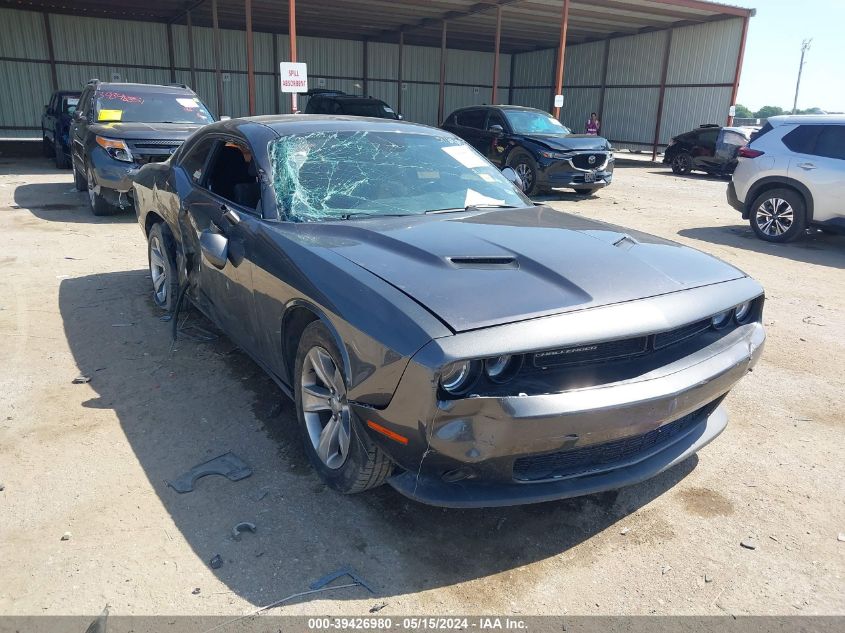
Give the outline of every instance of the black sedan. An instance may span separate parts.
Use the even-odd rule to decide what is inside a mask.
[[[611,146],[606,139],[591,135],[576,135],[545,111],[518,106],[503,105],[498,106],[475,106],[456,110],[445,121],[441,127],[463,139],[500,168],[511,167],[517,172],[528,195],[546,193],[553,188],[571,188],[581,194],[588,194],[612,183],[614,160]]]
[[[690,456],[723,431],[728,420],[720,404],[728,391],[756,362],[764,344],[762,287],[735,268],[700,252],[660,239],[533,205],[510,181],[516,174],[500,171],[464,142],[445,131],[399,121],[314,115],[260,117],[215,123],[196,132],[168,162],[144,165],[133,183],[139,222],[147,240],[154,298],[159,307],[172,310],[184,295],[258,362],[294,401],[305,449],[317,473],[335,490],[353,494],[387,482],[402,493],[426,503],[457,506],[490,506],[544,501],[611,489],[647,479]]]
[[[680,175],[690,174],[693,170],[701,171],[713,176],[730,176],[736,168],[739,149],[749,143],[751,131],[747,128],[733,127],[721,127],[715,124],[706,124],[695,129],[672,138],[664,153],[663,163],[671,166],[674,173]]]

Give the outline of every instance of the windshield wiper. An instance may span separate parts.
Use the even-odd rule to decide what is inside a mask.
[[[426,214],[441,214],[457,212],[464,212],[479,211],[485,209],[508,209],[521,208],[514,205],[498,204],[473,204],[460,208],[450,208],[425,211]]]
[[[399,217],[412,215],[416,215],[412,213],[396,213],[390,214],[366,212],[350,212],[352,213],[341,214],[337,219],[344,220],[367,217]]]

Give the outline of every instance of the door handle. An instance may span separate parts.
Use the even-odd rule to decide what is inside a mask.
[[[816,166],[812,163],[806,162],[804,163],[799,163],[797,166],[803,169],[807,170],[811,170],[816,168]]]

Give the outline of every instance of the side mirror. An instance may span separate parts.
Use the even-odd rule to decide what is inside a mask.
[[[497,124],[496,124],[489,126],[488,131],[498,136],[504,134],[504,130],[502,126]]]
[[[404,116],[401,114],[397,114],[397,119],[400,120],[404,120]]]
[[[228,260],[228,239],[224,236],[206,229],[200,234],[200,247],[204,258],[215,267],[222,270],[225,267]]]
[[[520,177],[515,170],[510,167],[505,167],[502,171],[502,175],[521,191],[524,191],[524,186],[523,182]]]

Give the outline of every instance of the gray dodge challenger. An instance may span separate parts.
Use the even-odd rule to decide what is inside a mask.
[[[474,149],[448,132],[412,123],[369,118],[290,115],[238,119],[210,124],[192,135],[167,162],[144,165],[134,176],[135,208],[147,241],[154,302],[176,314],[185,297],[255,360],[294,401],[305,452],[326,484],[343,493],[361,492],[386,482],[414,500],[441,506],[496,506],[539,502],[610,490],[645,480],[693,455],[727,427],[723,397],[757,361],[764,347],[763,288],[740,270],[708,255],[653,236],[573,216],[530,201],[521,192],[516,174],[498,170]]]

